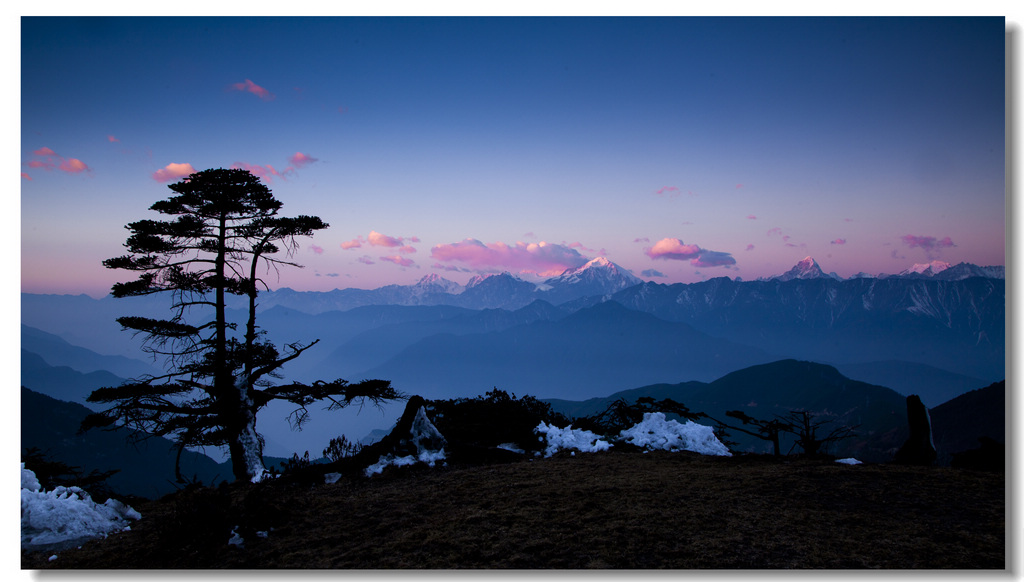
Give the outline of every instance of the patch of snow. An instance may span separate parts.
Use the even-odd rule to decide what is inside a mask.
[[[515,443],[504,443],[497,446],[497,448],[508,451],[521,454],[525,454],[525,450],[522,449],[516,446]]]
[[[240,548],[244,548],[244,539],[237,533],[237,526],[232,529],[231,536],[228,541],[228,545],[233,546]]]
[[[366,476],[370,476],[382,473],[387,466],[408,466],[420,462],[425,463],[433,468],[437,462],[446,460],[444,449],[437,451],[423,451],[416,455],[409,455],[400,457],[390,454],[381,456],[378,462],[366,468],[365,471]]]
[[[574,449],[584,452],[594,452],[608,450],[612,445],[592,432],[580,429],[561,428],[542,422],[534,431],[541,434],[541,440],[547,439],[547,444],[544,456],[549,457],[561,449]]]
[[[643,421],[621,432],[619,437],[624,441],[648,450],[666,450],[670,451],[685,450],[707,455],[724,456],[732,456],[729,450],[715,435],[712,428],[688,420],[684,425],[675,420],[666,420],[665,414],[660,412],[644,413]]]
[[[863,463],[855,458],[845,458],[843,459],[839,459],[834,462],[844,464],[851,465],[858,465]]]
[[[325,476],[325,484],[330,484],[337,483],[342,477],[341,473],[326,473]]]
[[[48,492],[42,489],[34,473],[22,463],[21,516],[21,547],[46,545],[104,537],[109,534],[130,529],[127,521],[141,519],[141,515],[132,508],[114,499],[109,499],[103,504],[94,503],[88,493],[77,487],[58,487]]]

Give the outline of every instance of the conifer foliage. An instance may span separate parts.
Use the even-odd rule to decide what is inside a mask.
[[[143,350],[167,362],[166,374],[134,379],[120,386],[97,389],[87,398],[90,402],[110,404],[108,409],[87,419],[82,428],[120,424],[134,431],[136,438],[167,436],[183,447],[228,446],[236,479],[261,480],[267,473],[262,461],[262,439],[255,429],[257,411],[276,399],[297,405],[291,418],[296,426],[308,419],[308,406],[319,401],[329,402],[328,409],[342,408],[354,402],[381,402],[403,397],[385,380],[368,380],[352,384],[342,380],[275,385],[281,367],[317,343],[289,343],[280,352],[255,323],[258,291],[268,288],[262,277],[297,264],[290,260],[298,246],[297,240],[329,226],[316,216],[281,217],[277,213],[283,205],[257,177],[243,169],[212,169],[191,174],[188,178],[169,186],[174,195],[149,207],[172,220],[141,220],[128,224],[127,254],[103,261],[105,267],[137,272],[137,280],[113,284],[112,295],[117,298],[158,294],[170,297],[170,316],[164,320],[130,315],[117,319],[124,329],[143,335]],[[228,296],[246,296],[248,308],[244,329],[227,319]]]

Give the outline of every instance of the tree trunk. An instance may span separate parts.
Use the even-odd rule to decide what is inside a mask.
[[[229,448],[234,476],[237,481],[260,482],[268,473],[263,463],[262,450],[262,445],[255,427],[256,421],[255,407],[248,393],[249,388],[243,379],[239,379],[236,385],[236,396],[231,404],[234,409],[231,414],[232,418],[231,422],[226,422],[225,426],[229,432]]]

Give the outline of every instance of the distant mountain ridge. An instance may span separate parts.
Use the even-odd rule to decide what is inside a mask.
[[[525,306],[538,299],[557,305],[586,298],[604,297],[647,282],[606,258],[598,257],[579,267],[569,269],[538,284],[525,281],[508,272],[475,276],[463,286],[435,274],[427,275],[411,286],[390,285],[371,290],[357,289],[337,289],[326,292],[298,292],[285,287],[260,294],[259,305],[263,309],[279,305],[313,314],[333,310],[345,310],[368,305],[446,305],[475,309],[500,308],[514,310]],[[833,272],[826,274],[814,258],[806,256],[787,272],[756,281],[828,280],[845,281],[860,279],[899,279],[956,281],[973,278],[1005,279],[1005,266],[981,267],[967,263],[952,265],[938,261],[914,266],[896,274],[869,275],[863,272],[846,280]],[[680,284],[676,285],[697,285],[701,283]]]
[[[735,371],[707,383],[694,381],[677,384],[653,384],[583,401],[560,399],[544,399],[557,411],[572,417],[582,417],[599,413],[616,400],[622,399],[630,403],[645,395],[659,400],[668,398],[685,405],[693,412],[704,412],[722,422],[734,420],[723,416],[726,410],[740,410],[757,419],[768,420],[794,410],[807,410],[817,414],[834,415],[833,425],[857,426],[856,437],[840,443],[829,452],[839,456],[851,456],[863,461],[888,462],[909,434],[905,397],[888,388],[850,379],[831,366],[806,361],[780,360]],[[948,464],[952,454],[978,447],[978,436],[988,436],[999,442],[1005,442],[1005,381],[971,391],[932,409],[933,431],[941,462]],[[771,451],[768,442],[733,431],[728,435],[739,443],[733,450],[767,453]],[[792,446],[792,438],[784,440],[783,453]],[[708,418],[698,422],[712,426]]]

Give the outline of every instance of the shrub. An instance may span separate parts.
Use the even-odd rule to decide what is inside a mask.
[[[519,398],[499,389],[494,389],[482,397],[427,401],[427,406],[433,424],[450,443],[466,446],[493,448],[503,444],[513,444],[526,452],[540,451],[544,446],[533,430],[543,421],[566,427],[570,420],[563,415],[552,410],[551,405],[528,395]]]

